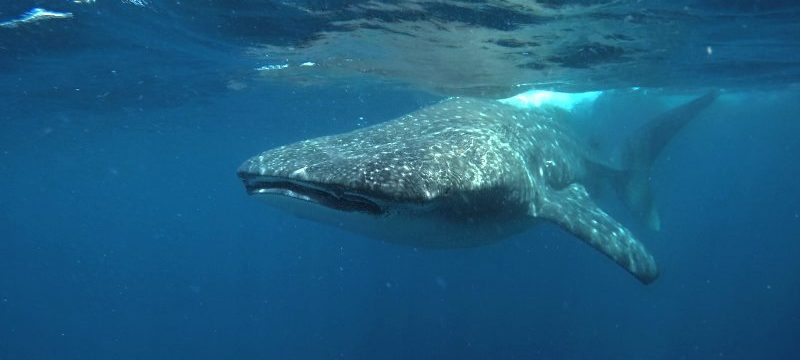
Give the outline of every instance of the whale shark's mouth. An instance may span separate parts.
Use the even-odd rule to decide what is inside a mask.
[[[246,190],[250,195],[259,196],[283,196],[295,199],[315,203],[336,210],[348,212],[359,212],[374,215],[382,215],[386,211],[377,202],[367,197],[347,191],[340,186],[320,184],[279,177],[261,176],[241,176],[243,180]]]

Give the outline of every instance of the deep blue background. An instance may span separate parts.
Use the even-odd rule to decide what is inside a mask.
[[[85,52],[69,58],[35,47],[46,54],[21,54],[39,61],[3,71],[0,136],[0,359],[218,359],[222,358],[315,359],[487,359],[588,359],[792,359],[797,354],[800,329],[800,191],[798,180],[800,91],[794,87],[727,93],[672,143],[654,170],[653,179],[664,229],[656,234],[632,225],[658,259],[664,275],[652,286],[643,286],[602,256],[554,226],[546,225],[493,246],[467,250],[427,251],[386,244],[294,218],[247,197],[233,171],[244,159],[271,146],[384,121],[438,100],[433,96],[366,85],[319,90],[249,83],[247,89],[232,90],[210,70],[208,79],[192,77],[163,63],[116,68],[123,80],[108,77],[112,67],[78,71],[80,60],[109,54]],[[589,125],[610,139],[636,114],[654,114],[663,109],[654,102],[619,99],[613,105],[622,115],[602,118],[609,126]],[[137,58],[156,59],[150,48],[118,57],[132,66]],[[613,199],[603,203],[627,223],[633,224]],[[207,59],[197,66],[213,68]]]
[[[291,217],[247,197],[234,174],[235,167],[248,156],[270,146],[387,119],[431,101],[408,93],[280,93],[268,88],[173,109],[97,112],[41,108],[2,116],[2,175],[0,306],[0,358],[44,358],[434,358],[713,358],[790,358],[800,329],[799,194],[797,187],[797,94],[746,93],[740,100],[725,96],[671,145],[654,174],[664,225],[663,232],[642,234],[663,267],[663,277],[646,288],[598,254],[552,226],[545,226],[492,247],[451,251],[419,251],[373,241]]]

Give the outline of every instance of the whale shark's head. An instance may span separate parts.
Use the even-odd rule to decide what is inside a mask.
[[[433,182],[425,178],[424,174],[436,171],[419,164],[419,158],[432,155],[422,153],[425,148],[407,146],[399,149],[384,143],[374,134],[362,134],[358,132],[317,138],[298,142],[266,151],[245,161],[239,168],[237,172],[248,194],[270,205],[303,218],[333,225],[364,234],[364,227],[374,227],[366,231],[367,235],[382,238],[387,237],[373,232],[375,226],[385,226],[387,222],[399,222],[408,221],[409,217],[424,218],[439,207],[451,184],[447,181]]]
[[[339,212],[375,216],[388,216],[397,209],[429,205],[440,192],[441,187],[423,180],[419,172],[412,171],[411,158],[414,152],[407,149],[403,157],[378,153],[370,153],[370,149],[356,150],[357,142],[340,139],[345,134],[302,141],[266,151],[245,161],[239,168],[237,172],[249,194],[274,205],[292,210],[302,216],[307,212],[319,213],[320,207]]]

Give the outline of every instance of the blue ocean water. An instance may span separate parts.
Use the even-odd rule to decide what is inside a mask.
[[[399,12],[365,2],[204,1],[189,4],[99,0],[4,2],[0,8],[0,41],[0,287],[0,359],[335,359],[791,359],[797,356],[800,327],[800,167],[796,156],[800,151],[800,54],[798,5],[774,1],[690,2],[665,6],[659,2],[543,1],[537,13],[497,1],[476,9],[460,3],[411,1]],[[653,170],[652,180],[662,218],[662,231],[647,231],[611,198],[602,201],[641,237],[658,260],[663,275],[646,287],[558,227],[546,224],[492,246],[437,252],[388,244],[294,217],[248,198],[234,172],[242,160],[267,148],[382,122],[456,94],[496,97],[540,81],[542,87],[560,91],[647,86],[629,95],[597,100],[604,112],[580,123],[599,139],[614,139],[674,104],[674,96],[690,96],[720,87],[722,96],[672,142]],[[441,71],[430,58],[396,59],[410,50],[387,38],[407,21],[463,26],[495,37],[495,29],[522,43],[537,41],[549,53],[535,59],[536,64],[497,72],[526,78],[509,84],[505,77],[425,81]],[[546,36],[527,42],[513,36],[528,23],[560,29],[556,34],[601,31],[615,18],[627,22],[608,43],[588,35],[552,45]],[[350,36],[354,20],[367,22],[360,30],[384,29],[388,48],[361,47]],[[67,16],[26,21],[26,13],[36,7]],[[473,69],[455,60],[442,66],[467,77]],[[562,33],[565,19],[578,13],[581,27]],[[337,50],[348,47],[359,67],[348,67]],[[662,33],[663,28],[687,28],[678,42]],[[440,44],[451,40],[452,32],[436,35]],[[508,48],[534,46],[500,41]],[[639,41],[630,34],[649,34]]]

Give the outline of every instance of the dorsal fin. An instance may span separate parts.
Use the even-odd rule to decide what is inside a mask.
[[[653,257],[640,242],[635,239],[631,232],[594,204],[584,187],[578,184],[573,184],[561,190],[551,190],[544,193],[538,206],[531,206],[531,215],[552,221],[556,223],[613,260],[633,275],[643,283],[648,284],[655,280],[659,274],[657,266]]]

